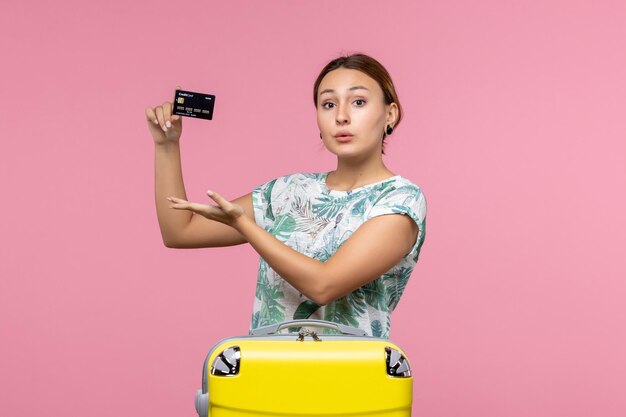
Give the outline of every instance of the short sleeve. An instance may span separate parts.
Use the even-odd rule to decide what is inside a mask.
[[[275,179],[259,186],[252,191],[252,198],[255,222],[265,230],[269,230],[273,225],[275,219],[272,204],[272,192],[277,180]]]
[[[413,184],[408,184],[395,187],[384,193],[376,200],[366,215],[367,220],[377,216],[392,214],[400,214],[407,215],[413,219],[417,225],[419,230],[415,244],[409,253],[417,256],[420,248],[423,243],[425,236],[426,202],[425,198],[419,187]]]

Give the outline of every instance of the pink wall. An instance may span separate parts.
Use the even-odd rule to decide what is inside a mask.
[[[0,178],[4,196],[0,215],[0,414],[4,416],[194,416],[193,401],[206,351],[220,338],[247,332],[255,281],[257,256],[249,247],[191,251],[166,250],[160,242],[152,196],[152,144],[143,117],[144,108],[171,99],[174,85],[218,95],[214,121],[184,121],[184,170],[190,197],[201,201],[209,187],[233,198],[276,176],[290,172],[331,170],[334,160],[320,149],[311,96],[312,83],[322,65],[341,52],[362,51],[379,58],[394,76],[407,116],[388,146],[388,165],[421,185],[429,200],[428,233],[422,256],[395,317],[392,339],[408,351],[415,371],[414,415],[481,417],[626,416],[625,260],[626,234],[626,7],[622,1],[362,1],[269,1],[35,2],[31,0],[4,5],[0,20],[2,75]]]

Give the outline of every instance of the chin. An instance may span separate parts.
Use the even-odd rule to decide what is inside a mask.
[[[346,159],[356,158],[360,159],[367,158],[374,154],[381,155],[381,148],[365,149],[354,146],[355,144],[350,143],[348,144],[334,144],[330,147],[327,146],[326,149],[331,153],[339,158],[348,158]]]
[[[332,150],[329,152],[335,155],[338,159],[347,160],[361,160],[368,159],[370,153],[354,151],[344,150]]]

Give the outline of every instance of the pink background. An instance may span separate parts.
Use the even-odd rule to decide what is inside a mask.
[[[0,17],[2,76],[0,177],[3,196],[0,220],[0,414],[4,416],[191,416],[205,354],[218,339],[247,332],[255,284],[257,255],[250,247],[184,251],[166,249],[161,243],[153,205],[153,148],[144,117],[144,107],[172,99],[174,85],[217,95],[214,121],[184,120],[184,171],[190,198],[206,202],[205,190],[211,188],[233,198],[276,176],[292,172],[332,170],[334,161],[320,146],[311,95],[313,81],[324,63],[343,52],[363,51],[380,59],[393,75],[407,116],[388,144],[388,166],[421,185],[429,201],[427,238],[420,260],[394,318],[392,339],[408,352],[415,374],[414,416],[626,416],[626,306],[626,25],[624,1],[353,1],[268,1],[36,2],[31,0],[6,4]]]

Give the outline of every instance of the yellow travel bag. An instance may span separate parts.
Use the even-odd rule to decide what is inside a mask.
[[[218,343],[210,350],[203,367],[202,389],[197,392],[195,401],[196,409],[200,417],[340,416],[403,417],[411,416],[412,394],[412,380],[409,362],[400,348],[387,340],[368,336],[361,330],[335,323],[317,320],[298,320],[255,329],[247,336],[227,338]],[[290,333],[278,333],[286,329],[297,330]],[[311,329],[324,328],[323,334]],[[333,333],[327,334],[327,329],[332,329]]]

